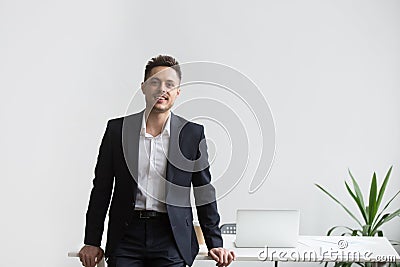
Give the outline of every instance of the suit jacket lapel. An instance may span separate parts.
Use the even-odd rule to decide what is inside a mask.
[[[135,182],[135,192],[137,187],[138,175],[138,166],[139,146],[139,142],[143,113],[144,111],[125,117],[123,122],[122,133],[122,141],[123,151],[125,158],[126,163],[128,167],[130,173]]]
[[[182,181],[177,180],[181,178],[175,173],[175,170],[180,169],[186,169],[185,166],[187,159],[183,155],[181,150],[182,144],[182,129],[185,125],[185,121],[171,112],[170,131],[170,137],[167,162],[166,181],[166,198],[167,210],[170,210],[171,206],[184,207],[190,207],[190,187],[181,186]]]
[[[176,115],[171,112],[170,125],[170,137],[169,144],[167,161],[167,165],[166,180],[172,182],[174,177],[173,167],[171,163],[172,162],[177,162],[177,157],[180,153],[180,140],[179,135],[182,125],[182,123]]]

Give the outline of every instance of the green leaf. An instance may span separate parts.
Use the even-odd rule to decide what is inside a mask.
[[[374,232],[382,225],[385,223],[386,223],[391,220],[397,216],[399,216],[400,214],[400,209],[399,209],[394,212],[390,214],[387,215],[389,216],[383,216],[381,220],[379,222],[375,227]]]
[[[393,166],[391,166],[388,171],[382,184],[379,191],[377,202],[377,210],[379,210],[379,207],[381,203],[386,187],[390,177]]]
[[[347,207],[346,207],[332,195],[327,191],[319,185],[317,184],[315,184],[317,187],[330,197],[344,209],[360,226],[361,228],[362,226],[362,225],[360,221],[353,215]]]
[[[382,221],[387,217],[391,214],[390,213],[386,213],[386,215],[385,213],[379,221],[377,221],[376,225],[372,227],[372,235],[376,235],[374,234],[378,231],[378,227],[380,227],[377,225],[382,225]]]
[[[375,229],[377,228],[376,226],[381,219],[380,218],[380,217],[383,213],[389,206],[394,199],[400,194],[400,189],[388,202],[385,206],[380,212],[376,218],[373,228]]]
[[[400,192],[400,189],[388,202],[385,206],[382,211],[386,209],[390,204],[397,196]]]
[[[353,176],[349,168],[348,171],[348,172],[352,180],[353,186],[356,194],[359,200],[360,204],[363,208],[364,211],[361,213],[364,213],[366,216],[366,212],[364,208],[365,206],[362,193],[359,186],[357,182]]]
[[[369,236],[370,230],[371,229],[370,225],[364,225],[362,231],[362,235],[365,236]]]
[[[359,197],[354,194],[347,183],[346,181],[345,184],[347,190],[352,197],[356,203],[364,219],[365,223],[368,223],[366,215],[366,212],[362,202]]]
[[[370,188],[369,201],[369,219],[368,224],[372,224],[375,218],[376,212],[377,212],[376,207],[377,190],[376,173],[374,172],[372,179]]]
[[[394,212],[390,214],[390,215],[383,219],[381,225],[391,220],[397,216],[399,216],[400,214],[400,209],[399,209]]]
[[[331,228],[330,228],[327,233],[327,236],[330,236],[334,230],[338,229],[339,228],[343,228],[349,231],[349,232],[353,232],[354,230],[349,227],[345,226],[335,226]],[[360,230],[355,230],[358,231]]]
[[[383,237],[383,231],[379,230],[378,232],[377,230],[377,234],[379,237]]]

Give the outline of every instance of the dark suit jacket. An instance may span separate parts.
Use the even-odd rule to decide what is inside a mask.
[[[171,126],[166,178],[169,183],[166,189],[167,210],[174,236],[180,252],[187,265],[191,265],[199,249],[198,244],[192,223],[193,219],[192,210],[190,206],[190,188],[193,184],[198,216],[208,249],[223,246],[219,224],[220,219],[215,198],[215,191],[210,182],[211,178],[208,165],[207,152],[198,148],[204,146],[204,129],[202,125],[189,122],[171,112],[170,128]],[[109,207],[109,218],[105,256],[109,257],[120,240],[131,220],[134,210],[137,188],[137,179],[139,138],[143,113],[143,111],[129,116],[109,120],[100,146],[86,218],[86,222],[84,243],[88,245],[100,246],[103,232],[106,213]],[[203,163],[195,162],[198,158],[203,158]]]

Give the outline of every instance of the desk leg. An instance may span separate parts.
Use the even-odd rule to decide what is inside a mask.
[[[275,267],[278,267],[278,261],[275,261],[274,264]]]

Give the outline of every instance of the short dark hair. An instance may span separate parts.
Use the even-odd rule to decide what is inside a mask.
[[[181,80],[182,74],[179,64],[177,60],[171,56],[165,55],[158,55],[157,57],[153,57],[152,59],[148,61],[146,66],[145,69],[144,81],[146,81],[149,77],[149,75],[151,71],[154,67],[160,66],[164,66],[173,68],[176,72],[180,80]]]

